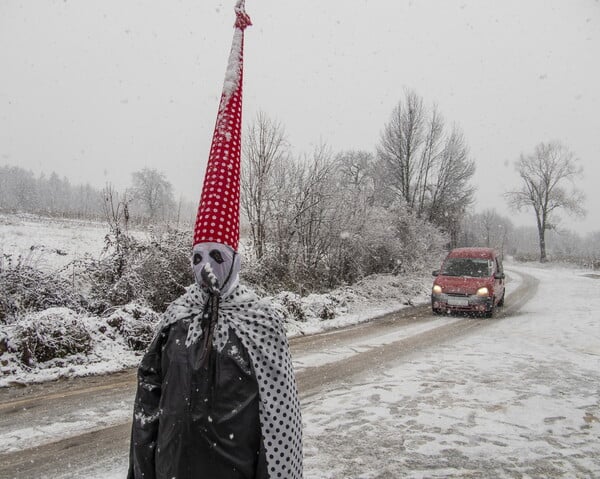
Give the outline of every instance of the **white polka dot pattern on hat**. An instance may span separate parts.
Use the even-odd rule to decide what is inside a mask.
[[[236,28],[227,72],[215,128],[194,230],[193,244],[204,242],[216,242],[230,246],[237,251],[239,236],[240,174],[243,70],[243,30]]]

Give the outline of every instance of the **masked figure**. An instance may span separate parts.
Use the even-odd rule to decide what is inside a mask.
[[[239,236],[239,191],[243,32],[250,22],[243,9],[243,0],[236,5],[237,18],[232,48],[194,231],[194,243],[191,260],[195,281],[164,313],[156,335],[140,364],[131,438],[129,478],[225,479],[302,479],[301,415],[294,374],[283,323],[278,313],[251,290],[239,284],[240,258],[237,252]]]

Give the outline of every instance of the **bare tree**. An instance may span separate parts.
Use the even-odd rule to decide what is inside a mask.
[[[573,153],[565,146],[558,141],[537,144],[533,153],[524,157],[522,153],[516,164],[516,168],[522,181],[521,189],[508,192],[505,195],[510,205],[519,211],[527,207],[534,209],[539,240],[540,262],[547,261],[545,232],[556,227],[558,220],[555,213],[560,208],[582,217],[585,213],[582,207],[583,193],[572,185],[576,178],[581,175],[582,170],[577,164]],[[565,188],[569,182],[572,188]]]
[[[327,231],[327,218],[332,206],[328,200],[333,197],[332,179],[335,163],[329,150],[325,145],[318,145],[309,158],[298,159],[277,167],[276,182],[277,188],[274,197],[274,235],[281,257],[290,261],[298,261],[307,267],[314,266],[314,262],[318,262],[326,248],[326,241],[323,236]]]
[[[414,196],[413,189],[415,177],[420,170],[419,163],[419,150],[424,141],[425,135],[424,129],[425,119],[425,113],[422,99],[413,91],[406,91],[404,102],[399,102],[393,111],[390,122],[384,128],[378,153],[388,168],[388,171],[393,179],[392,186],[411,208],[414,204]]]
[[[377,178],[375,172],[376,162],[373,154],[365,151],[346,151],[337,155],[335,167],[337,171],[335,178],[336,182],[335,187],[340,204],[352,206],[349,208],[339,208],[346,218],[354,223],[354,218],[362,222],[368,221],[366,211],[375,204],[377,194],[376,190],[377,182]]]
[[[435,181],[429,188],[431,192],[431,201],[427,208],[429,219],[433,224],[443,227],[450,235],[452,248],[456,246],[461,222],[467,208],[472,202],[475,189],[469,183],[475,171],[475,163],[468,158],[468,148],[463,136],[458,127],[454,126],[446,140],[434,175]]]
[[[296,287],[301,290],[310,283],[310,288],[316,288],[330,279],[324,272],[343,228],[343,221],[339,219],[349,212],[352,208],[340,208],[340,196],[336,184],[337,176],[333,174],[337,165],[336,160],[327,146],[323,144],[316,147],[312,154],[297,158],[286,156],[284,161],[275,162],[272,171],[272,180],[268,189],[269,195],[268,214],[265,218],[263,254],[260,263],[269,270],[270,280],[280,280],[286,282],[289,287]]]
[[[348,186],[355,192],[363,192],[372,189],[373,178],[372,174],[374,159],[371,153],[364,151],[346,151],[339,154],[337,158],[340,174],[340,181],[344,186]]]
[[[462,228],[461,246],[483,246],[495,248],[502,256],[507,248],[509,242],[512,238],[514,227],[510,219],[501,215],[494,209],[487,209],[479,213],[472,214],[465,218]]]
[[[148,221],[151,222],[160,218],[165,218],[170,216],[175,204],[172,185],[166,178],[164,174],[155,169],[145,168],[132,174],[133,185],[132,190],[134,200],[140,205]]]
[[[473,199],[474,189],[469,183],[475,171],[475,164],[469,157],[469,153],[465,138],[457,126],[453,126],[450,131],[446,131],[444,120],[435,106],[429,111],[424,107],[422,99],[413,91],[406,91],[404,100],[399,103],[394,110],[390,122],[385,125],[378,150],[381,177],[380,182],[392,195],[383,194],[384,203],[390,204],[399,198],[405,203],[409,210],[420,218],[424,218],[441,227],[450,233],[453,243],[457,241],[458,230],[462,218]]]
[[[109,182],[102,191],[104,201],[103,204],[103,210],[105,217],[110,229],[110,233],[105,238],[105,253],[110,247],[114,247],[116,255],[115,271],[118,278],[122,275],[125,264],[124,254],[126,238],[121,229],[121,224],[124,218],[124,214],[127,204],[119,200],[119,194]]]
[[[274,184],[274,172],[276,167],[284,162],[288,157],[288,144],[283,126],[279,123],[268,118],[265,114],[261,112],[247,130],[244,153],[244,162],[241,175],[241,203],[242,209],[248,218],[250,225],[254,252],[258,260],[263,257],[266,240],[266,226],[271,217],[271,211],[275,189]]]
[[[326,145],[319,145],[315,150],[302,177],[298,178],[297,186],[298,200],[295,210],[294,221],[301,240],[302,262],[309,268],[315,268],[318,262],[326,255],[331,244],[331,236],[328,232],[328,228],[331,223],[331,215],[339,206],[332,203],[331,199],[335,197],[332,185],[332,175],[335,170],[335,162],[331,153]]]
[[[444,131],[444,122],[436,107],[434,107],[426,125],[425,140],[423,144],[413,196],[412,204],[414,205],[413,209],[419,217],[424,215],[430,190],[430,185],[436,173],[436,167],[443,153]]]
[[[499,226],[499,216],[495,210],[491,209],[486,209],[481,214],[481,227],[483,231],[484,235],[485,242],[485,246],[488,247],[492,246],[492,242],[495,235],[496,230]]]

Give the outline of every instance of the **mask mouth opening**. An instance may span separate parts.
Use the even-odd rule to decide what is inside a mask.
[[[210,294],[220,295],[221,291],[218,279],[214,273],[209,263],[206,263],[200,272],[201,281],[200,286],[206,289]]]

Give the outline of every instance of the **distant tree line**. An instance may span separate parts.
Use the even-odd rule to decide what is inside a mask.
[[[189,225],[194,217],[196,205],[182,198],[177,202],[174,196],[173,187],[164,174],[154,169],[146,168],[133,173],[130,187],[119,193],[110,183],[103,188],[96,188],[89,185],[72,185],[67,178],[61,178],[54,172],[47,176],[43,174],[35,176],[33,172],[14,166],[1,166],[0,171],[0,211],[15,213],[31,213],[45,216],[97,220],[113,220],[117,215],[120,221],[126,221],[138,225],[149,225],[161,223]]]
[[[20,212],[33,213],[48,216],[61,216],[74,218],[97,219],[102,218],[102,195],[101,191],[89,185],[72,185],[67,178],[61,178],[54,172],[47,176],[43,174],[36,177],[32,172],[19,167],[9,166],[0,166],[0,210],[7,212]]]
[[[540,260],[539,233],[537,226],[515,226],[509,218],[499,214],[495,209],[488,209],[481,212],[466,215],[461,226],[461,233],[458,240],[458,246],[485,246],[495,248],[501,255],[509,255],[521,261],[536,261]],[[593,232],[586,235],[582,235],[556,226],[545,232],[545,247],[547,255],[546,260],[562,261],[593,269],[600,269],[600,231]]]

